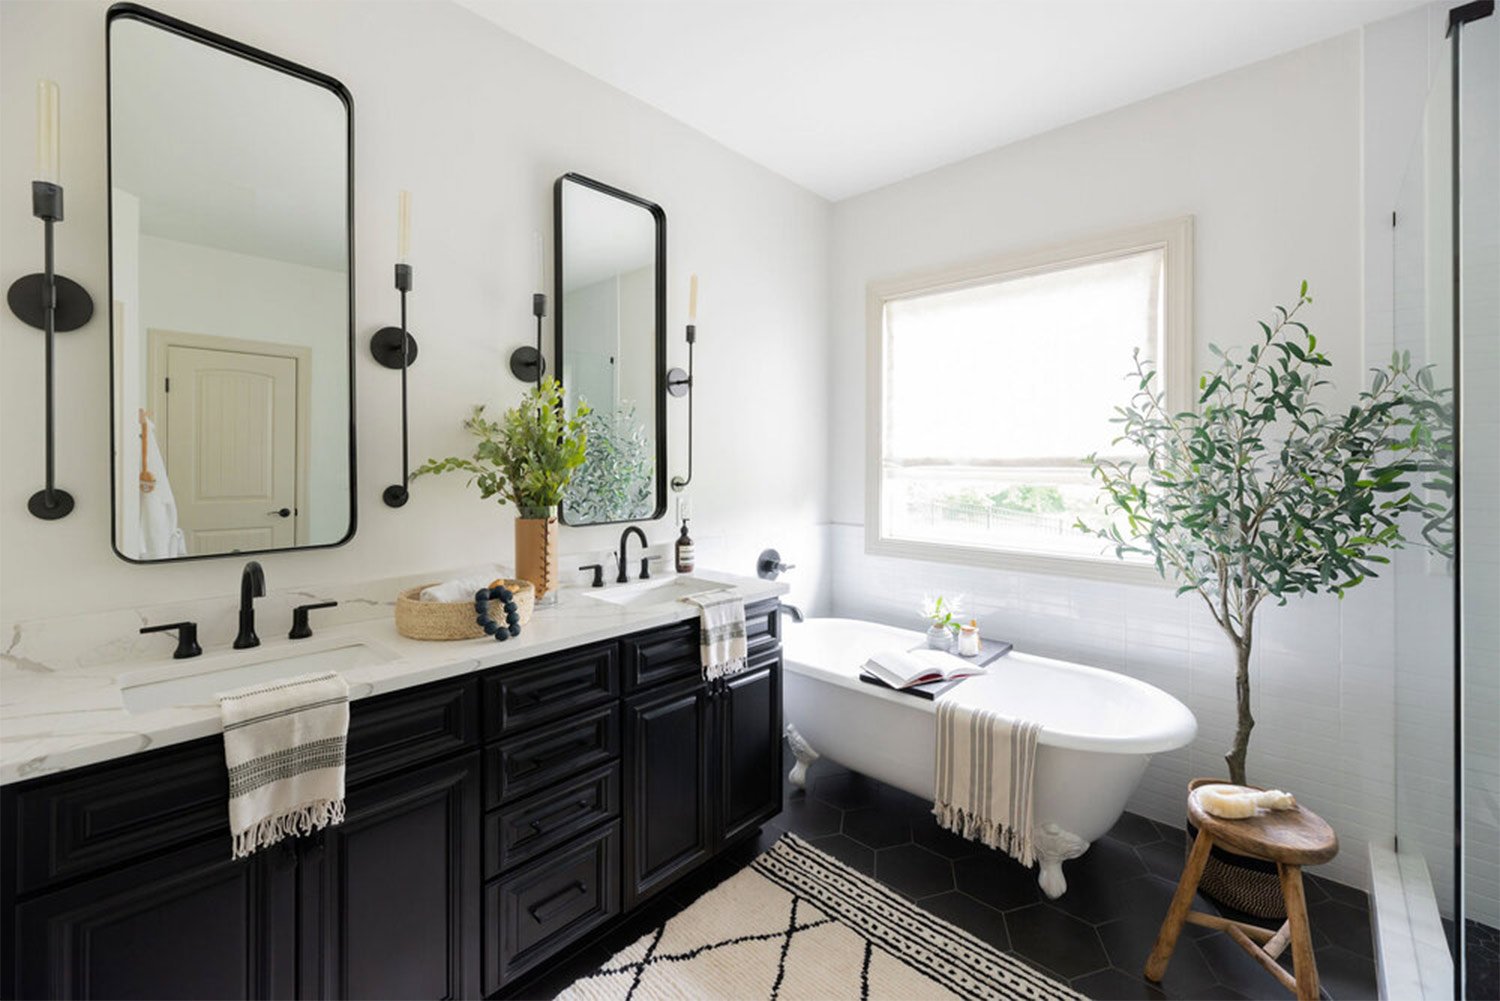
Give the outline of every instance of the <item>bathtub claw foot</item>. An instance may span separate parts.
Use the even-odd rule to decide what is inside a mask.
[[[788,723],[785,728],[785,734],[796,761],[789,774],[789,781],[798,788],[805,790],[809,768],[820,756],[802,736],[792,724]]]
[[[1089,849],[1090,843],[1052,823],[1037,827],[1033,833],[1039,867],[1038,884],[1049,899],[1055,899],[1063,895],[1068,887],[1061,867],[1063,862],[1079,857]]]

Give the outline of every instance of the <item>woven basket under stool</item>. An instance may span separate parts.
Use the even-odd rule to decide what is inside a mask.
[[[475,601],[471,598],[461,602],[420,601],[421,591],[434,584],[425,584],[400,592],[394,609],[397,632],[406,637],[419,640],[459,640],[483,638],[487,635],[482,627],[476,623]],[[505,579],[502,584],[513,593],[520,624],[525,625],[531,618],[535,602],[535,587],[528,581]]]

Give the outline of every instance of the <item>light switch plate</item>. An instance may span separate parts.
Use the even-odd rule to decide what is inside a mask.
[[[676,500],[677,507],[676,516],[676,520],[679,525],[691,518],[691,504],[690,495],[685,492],[677,495]]]

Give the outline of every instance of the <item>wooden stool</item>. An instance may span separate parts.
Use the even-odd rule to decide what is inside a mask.
[[[1195,789],[1214,780],[1196,779],[1189,785],[1188,814],[1198,833],[1144,972],[1147,978],[1158,983],[1164,975],[1185,921],[1223,931],[1302,1001],[1318,1001],[1319,983],[1305,904],[1301,866],[1325,863],[1338,854],[1338,841],[1330,826],[1314,813],[1299,806],[1291,811],[1261,811],[1254,817],[1230,820],[1215,817],[1200,809]],[[1235,854],[1275,863],[1287,912],[1286,922],[1274,933],[1266,928],[1192,910],[1192,901],[1210,852],[1216,844]],[[1291,944],[1295,976],[1286,972],[1275,960]]]

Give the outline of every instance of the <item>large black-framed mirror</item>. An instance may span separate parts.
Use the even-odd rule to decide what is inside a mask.
[[[352,537],[356,526],[353,344],[353,236],[352,99],[340,82],[326,75],[136,4],[112,5],[106,18],[109,145],[112,500],[114,549],[124,560],[145,563],[340,545]]]
[[[589,404],[587,459],[575,476],[561,507],[561,521],[572,526],[659,519],[667,508],[666,351],[666,219],[660,205],[577,173],[560,176],[554,185],[554,337],[559,376],[570,407],[580,401]]]

